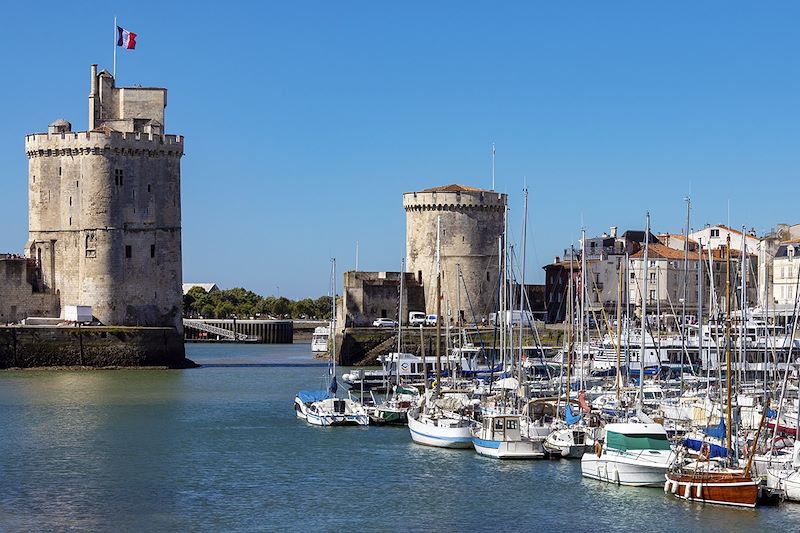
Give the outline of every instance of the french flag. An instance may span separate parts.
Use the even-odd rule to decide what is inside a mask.
[[[135,49],[136,44],[136,40],[137,34],[126,30],[121,27],[117,26],[118,38],[117,42],[117,46],[122,47],[126,49]]]

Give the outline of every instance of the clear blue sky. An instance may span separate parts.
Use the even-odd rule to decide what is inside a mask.
[[[728,221],[736,228],[744,224],[763,232],[780,222],[796,222],[800,165],[800,79],[798,75],[800,3],[719,1],[651,2],[330,2],[59,2],[6,4],[0,42],[3,53],[3,126],[0,130],[0,251],[21,251],[27,236],[27,163],[23,148],[24,133],[45,131],[48,123],[63,115],[78,130],[86,129],[89,64],[111,69],[113,19],[139,35],[137,50],[118,53],[118,83],[168,87],[167,130],[187,137],[182,168],[184,275],[186,281],[208,281],[296,298],[327,293],[329,256],[337,256],[341,271],[355,266],[355,242],[359,240],[363,270],[397,270],[404,252],[403,192],[454,182],[490,188],[490,145],[497,143],[497,189],[511,194],[513,234],[520,235],[523,179],[531,189],[528,280],[542,281],[541,266],[578,238],[582,219],[591,235],[617,224],[622,230],[643,227],[646,209],[651,211],[655,231],[680,232],[685,215],[684,197],[692,188],[694,227]]]

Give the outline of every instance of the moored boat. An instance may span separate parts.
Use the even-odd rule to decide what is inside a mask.
[[[545,457],[545,451],[542,444],[542,439],[536,439],[522,433],[522,414],[494,414],[484,416],[481,425],[473,428],[471,434],[471,441],[477,453],[481,455],[501,459],[539,459]]]
[[[741,507],[755,507],[758,496],[758,482],[752,478],[746,469],[731,469],[727,468],[713,469],[699,465],[693,461],[670,471],[666,474],[665,491],[685,500]]]
[[[581,460],[582,476],[590,478],[628,486],[661,486],[664,482],[664,477],[674,455],[664,427],[660,424],[614,423],[605,425],[605,439],[596,442],[594,451],[584,454]]]

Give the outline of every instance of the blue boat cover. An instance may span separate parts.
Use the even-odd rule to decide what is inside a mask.
[[[719,425],[715,426],[711,426],[704,428],[703,432],[707,435],[721,440],[726,438],[726,428],[724,420],[720,420]]]
[[[572,411],[571,405],[568,403],[566,407],[565,420],[568,426],[576,423],[581,420],[582,414],[575,416]]]
[[[715,458],[717,457],[724,458],[728,456],[728,452],[727,448],[713,443],[707,442],[709,446],[709,458]],[[684,439],[684,445],[688,448],[699,452],[703,445],[703,441],[694,439],[686,438],[688,439]]]
[[[769,408],[768,407],[766,415],[768,419],[769,418],[773,419],[777,417],[777,412],[774,410]]]
[[[299,391],[298,396],[303,403],[311,403],[329,398],[328,392],[324,390],[306,390],[304,391]]]

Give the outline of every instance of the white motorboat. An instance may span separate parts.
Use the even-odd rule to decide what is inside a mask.
[[[324,426],[369,425],[369,418],[364,408],[356,402],[348,398],[329,397],[328,391],[300,391],[295,399],[295,411],[298,418],[306,420],[311,425]]]
[[[674,458],[665,428],[659,424],[623,423],[607,424],[604,429],[604,439],[596,442],[594,451],[584,454],[581,461],[582,476],[621,485],[638,486],[663,486],[667,470]]]
[[[316,327],[312,335],[311,350],[316,353],[327,352],[330,333],[330,327],[323,326],[319,327]]]
[[[477,453],[481,455],[501,459],[537,459],[544,458],[546,454],[542,444],[542,440],[522,433],[523,423],[523,416],[517,412],[516,414],[495,414],[484,416],[481,425],[472,429],[472,443]]]

